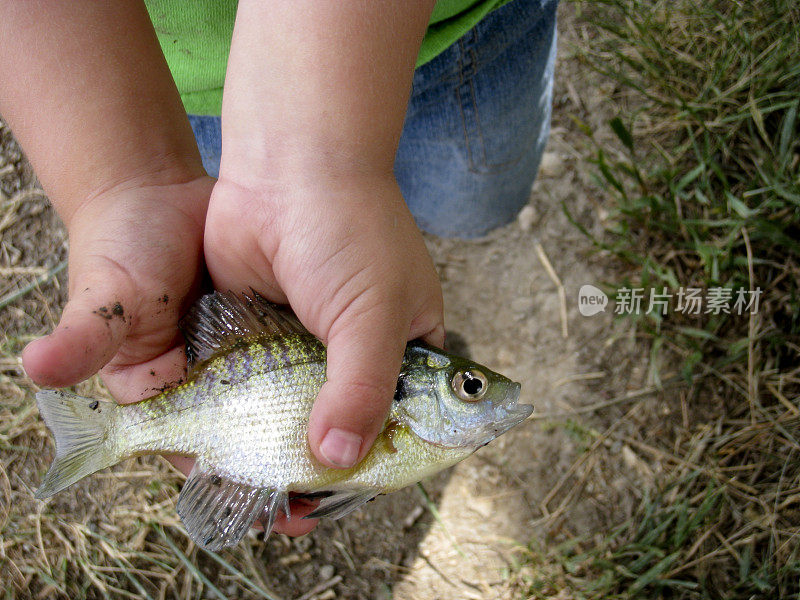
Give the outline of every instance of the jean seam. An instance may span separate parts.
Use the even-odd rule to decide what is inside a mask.
[[[458,61],[459,82],[455,89],[460,113],[465,145],[467,152],[469,167],[469,172],[474,172],[474,162],[469,132],[467,124],[467,117],[464,110],[464,100],[462,96],[461,89],[464,83],[465,76],[463,60],[464,48],[464,36],[457,41],[459,46]]]
[[[474,28],[469,33],[458,40],[459,48],[458,64],[459,70],[459,84],[456,88],[458,103],[462,121],[462,125],[469,164],[468,171],[477,175],[489,175],[502,173],[517,165],[526,155],[528,147],[521,149],[517,156],[503,162],[490,164],[487,155],[487,147],[482,130],[474,79],[478,68],[478,56],[473,47],[465,48],[464,40],[471,35],[473,44],[477,39],[477,34]],[[469,92],[473,114],[472,121],[477,137],[470,134],[470,129],[467,125],[468,118],[465,113],[461,89],[465,84],[469,85]],[[466,74],[462,57],[465,53],[471,53],[470,74]],[[473,143],[479,143],[483,161],[476,161],[473,152]]]

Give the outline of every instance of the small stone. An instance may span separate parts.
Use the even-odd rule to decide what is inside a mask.
[[[521,229],[526,232],[531,231],[537,218],[536,210],[530,205],[526,205],[520,212],[517,219]]]
[[[324,581],[328,581],[334,576],[335,572],[335,567],[331,565],[327,564],[322,566],[321,566],[319,570],[319,574],[320,580]]]
[[[543,178],[557,178],[564,174],[566,167],[565,161],[563,159],[557,152],[545,152],[542,156],[539,171],[539,176]]]

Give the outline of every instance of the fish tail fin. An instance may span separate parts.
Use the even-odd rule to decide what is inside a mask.
[[[116,463],[119,458],[108,443],[109,431],[109,424],[118,406],[114,403],[79,396],[63,390],[41,390],[36,396],[39,411],[45,423],[54,435],[56,447],[55,457],[39,488],[35,494],[36,498],[41,499],[51,496],[86,476]]]

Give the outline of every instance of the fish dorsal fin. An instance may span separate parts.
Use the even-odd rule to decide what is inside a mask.
[[[278,510],[288,505],[287,493],[238,483],[216,474],[212,470],[203,468],[198,460],[179,494],[176,508],[190,537],[198,544],[209,550],[217,551],[224,547],[236,545],[243,537],[256,520],[260,519],[265,528],[265,535],[269,534],[276,518]]]
[[[352,490],[340,491],[322,499],[318,507],[304,518],[320,518],[325,517],[333,519],[338,519],[352,512],[377,496],[381,491],[371,488],[364,488],[357,490]]]
[[[187,358],[190,370],[197,364],[207,359],[219,350],[228,348],[249,338],[260,337],[270,337],[294,334],[310,335],[297,318],[289,309],[272,303],[251,289],[251,295],[244,294],[240,297],[231,292],[214,292],[201,297],[191,308],[180,324],[186,343]]]

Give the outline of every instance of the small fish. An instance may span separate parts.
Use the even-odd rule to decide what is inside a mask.
[[[353,469],[331,470],[317,461],[307,445],[306,432],[312,404],[326,378],[326,349],[290,312],[259,297],[215,292],[200,299],[182,322],[190,369],[186,383],[137,403],[124,405],[77,396],[62,390],[41,390],[37,395],[39,411],[56,440],[56,456],[35,497],[47,498],[86,476],[133,456],[152,453],[172,453],[196,457],[196,462],[178,498],[177,510],[192,540],[212,551],[237,544],[258,518],[268,534],[280,509],[289,517],[289,492],[323,497],[319,506],[306,518],[340,518],[380,494],[395,491],[458,462],[529,416],[534,407],[517,403],[521,386],[482,366],[420,342],[407,345],[390,414],[381,433],[366,456]]]

